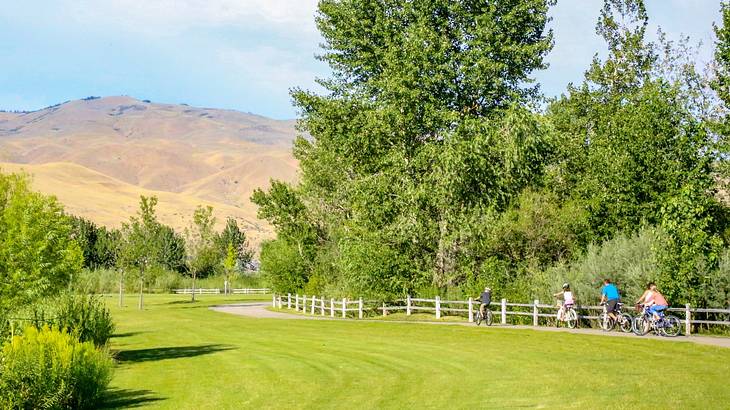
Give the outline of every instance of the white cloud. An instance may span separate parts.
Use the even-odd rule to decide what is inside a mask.
[[[107,24],[124,27],[130,31],[146,33],[153,32],[175,34],[191,27],[213,27],[231,25],[241,25],[249,27],[273,26],[287,32],[311,35],[316,33],[314,17],[318,0],[116,0],[110,1],[88,0],[68,0],[67,7],[73,12],[68,14],[79,23],[92,25]]]

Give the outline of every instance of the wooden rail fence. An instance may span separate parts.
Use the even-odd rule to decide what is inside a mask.
[[[315,315],[346,318],[349,312],[358,312],[349,316],[362,319],[367,311],[386,316],[390,312],[402,310],[408,315],[418,311],[434,312],[435,318],[439,319],[443,314],[466,315],[469,322],[473,322],[475,312],[479,307],[479,301],[471,298],[465,301],[455,300],[442,300],[438,295],[433,299],[408,297],[404,299],[392,301],[390,306],[383,302],[361,299],[351,300],[347,298],[338,299],[303,295],[285,295],[272,294],[272,306],[281,309],[293,309],[299,312]],[[559,307],[555,304],[541,304],[538,299],[530,303],[515,303],[502,299],[498,304],[493,303],[490,308],[502,325],[506,325],[510,316],[532,317],[532,326],[540,326],[540,318],[555,318]],[[730,326],[730,309],[708,308],[693,308],[688,304],[681,308],[669,308],[668,311],[679,315],[685,324],[685,334],[689,335],[693,325],[711,325]],[[597,320],[604,307],[592,305],[575,305],[575,309],[579,314],[579,320]],[[700,314],[722,316],[719,320],[697,319]]]

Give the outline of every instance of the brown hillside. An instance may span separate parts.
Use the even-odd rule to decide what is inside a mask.
[[[107,97],[98,99],[73,101],[31,113],[0,113],[0,159],[5,170],[17,170],[20,164],[26,164],[25,169],[34,176],[36,189],[56,195],[70,210],[105,225],[117,226],[135,211],[139,194],[156,194],[160,199],[160,211],[164,221],[178,228],[182,227],[197,203],[206,201],[218,210],[219,220],[229,215],[242,219],[257,241],[272,234],[266,225],[255,219],[255,208],[249,201],[250,194],[256,187],[267,187],[270,178],[295,181],[298,164],[291,154],[291,143],[295,135],[294,121],[279,121],[235,111],[191,107],[184,105],[147,103],[128,97]]]

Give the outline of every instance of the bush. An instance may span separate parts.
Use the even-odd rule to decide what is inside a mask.
[[[78,409],[93,408],[98,402],[111,378],[113,362],[107,351],[97,350],[91,342],[80,342],[69,333],[45,327],[40,330],[29,326],[22,336],[13,337],[11,341],[4,344],[0,366],[0,407],[9,409],[70,408]]]
[[[70,331],[83,342],[89,341],[94,343],[97,346],[104,346],[114,333],[115,327],[109,311],[101,297],[96,296],[78,295],[65,295],[60,298],[56,312],[56,327]]]
[[[579,302],[583,304],[592,304],[600,299],[600,289],[603,278],[609,278],[616,283],[626,300],[635,300],[641,295],[647,282],[655,280],[658,270],[654,249],[660,239],[655,230],[647,228],[632,236],[620,235],[598,246],[592,244],[583,256],[568,265],[562,263],[535,274],[532,278],[532,296],[543,301],[554,300],[552,294],[560,290],[562,283],[569,282]]]
[[[15,316],[22,319],[15,322],[17,328],[23,328],[29,326],[39,329],[51,323],[57,328],[67,331],[83,342],[91,342],[98,346],[104,346],[112,335],[115,329],[110,313],[100,296],[64,294],[43,304],[36,304],[23,310],[16,312]]]

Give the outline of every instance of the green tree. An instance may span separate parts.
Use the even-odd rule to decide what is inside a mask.
[[[621,232],[632,234],[647,225],[659,226],[667,237],[659,245],[658,279],[674,302],[699,301],[697,290],[702,288],[702,263],[710,269],[717,268],[720,241],[718,234],[724,229],[724,208],[714,197],[715,178],[713,169],[718,157],[710,124],[705,117],[706,106],[697,97],[703,95],[706,82],[699,78],[692,64],[684,62],[681,51],[673,50],[671,44],[663,42],[664,60],[660,58],[657,44],[646,41],[645,35],[648,19],[643,0],[606,0],[596,29],[608,43],[609,52],[605,62],[595,58],[580,86],[569,86],[568,93],[551,104],[547,113],[555,130],[555,145],[558,149],[554,166],[550,173],[550,186],[564,198],[574,199],[587,209],[591,229],[597,241],[603,241]]]
[[[63,209],[54,198],[37,193],[30,190],[27,176],[18,174],[0,174],[0,316],[11,309],[20,308],[39,299],[56,293],[65,288],[73,275],[81,271],[83,260],[83,254],[78,244],[71,237],[71,222],[63,213]]]
[[[192,278],[192,301],[195,302],[195,280],[200,275],[207,275],[213,273],[219,266],[222,258],[215,242],[215,230],[214,232],[215,219],[213,215],[213,208],[210,206],[203,207],[199,205],[194,212],[191,224],[186,230],[187,262],[188,271]]]
[[[324,53],[319,57],[330,65],[333,75],[322,82],[328,91],[324,96],[297,90],[292,95],[303,116],[299,127],[311,137],[297,139],[294,151],[302,170],[302,181],[295,188],[274,182],[268,193],[257,191],[252,198],[260,207],[258,213],[276,227],[278,239],[262,247],[262,272],[279,277],[290,287],[335,285],[346,290],[377,294],[403,294],[420,286],[454,284],[463,276],[465,253],[471,243],[481,241],[474,226],[483,223],[479,216],[506,208],[523,188],[538,182],[549,145],[540,119],[525,107],[537,93],[529,73],[546,66],[542,59],[552,46],[552,34],[546,30],[548,0],[478,2],[437,0],[414,2],[404,1],[321,0],[316,22],[324,40]],[[282,252],[297,259],[285,261],[268,252]],[[298,266],[294,272],[281,271],[291,265]]]
[[[110,230],[102,226],[99,226],[92,222],[84,218],[75,216],[70,217],[72,225],[72,236],[80,246],[84,256],[84,267],[88,269],[107,268],[114,266],[120,238],[119,232],[115,230]]]
[[[686,184],[711,185],[712,141],[701,119],[694,116],[690,106],[692,102],[683,97],[680,85],[654,75],[659,66],[655,45],[644,40],[648,19],[642,0],[607,0],[599,20],[598,31],[608,43],[609,54],[605,62],[595,58],[582,85],[569,87],[567,94],[551,104],[548,115],[555,129],[556,145],[559,149],[549,185],[565,197],[579,198],[588,210],[592,229],[600,240],[612,237],[618,231],[634,232],[645,223],[654,224],[660,222],[660,211],[665,201]]]
[[[118,261],[123,276],[125,270],[129,269],[138,274],[139,284],[139,299],[138,308],[142,311],[144,304],[143,293],[146,273],[152,267],[159,265],[159,252],[158,239],[160,235],[161,225],[157,219],[155,208],[158,201],[156,197],[150,197],[140,196],[140,208],[135,216],[131,216],[129,221],[122,225],[122,243],[119,254]],[[124,282],[122,277],[120,283]]]
[[[158,264],[166,269],[180,273],[185,273],[187,268],[186,259],[185,238],[180,234],[176,232],[170,227],[166,225],[160,225],[157,237],[154,242],[158,249],[156,251]]]
[[[223,258],[227,258],[231,247],[235,254],[234,264],[231,273],[236,270],[240,272],[249,264],[254,253],[249,249],[245,233],[239,226],[235,218],[228,217],[224,229],[220,234],[216,235],[215,242]]]

